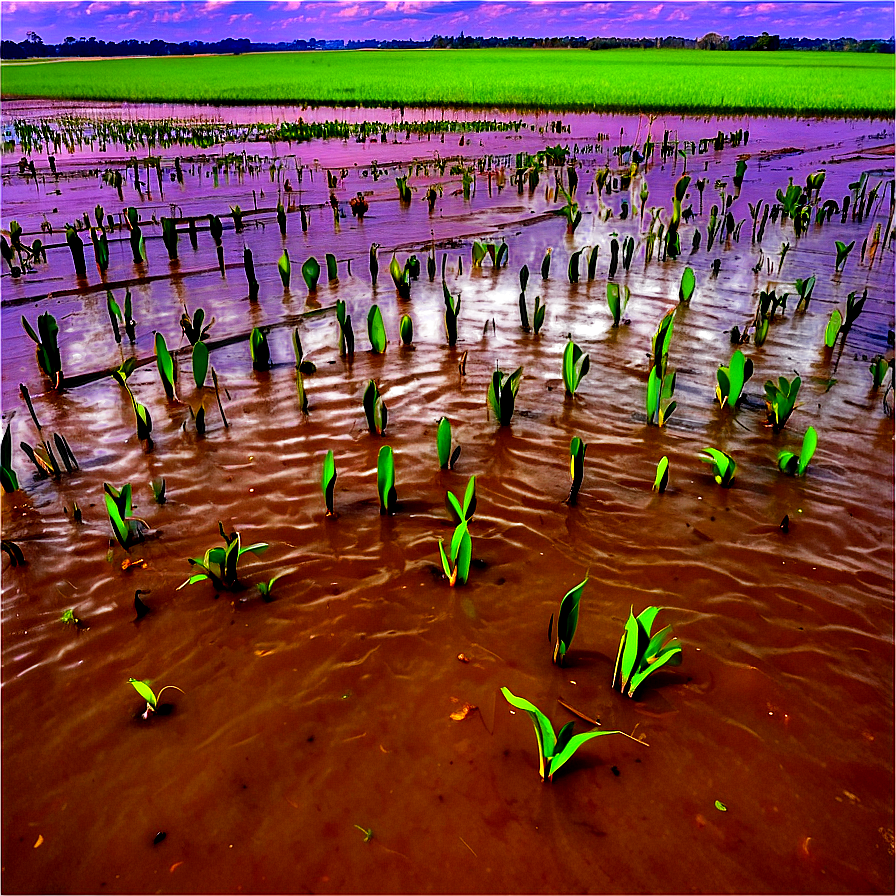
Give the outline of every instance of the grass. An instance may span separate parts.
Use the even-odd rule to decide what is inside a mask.
[[[765,53],[682,50],[620,50],[595,52],[584,50],[498,49],[477,51],[449,50],[349,51],[198,57],[170,57],[2,63],[2,96],[35,96],[66,99],[231,103],[310,103],[356,106],[406,105],[411,106],[457,106],[617,111],[627,110],[892,115],[894,106],[894,56],[873,54],[782,52]]]

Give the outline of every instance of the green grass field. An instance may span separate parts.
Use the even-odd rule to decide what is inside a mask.
[[[219,103],[303,103],[329,105],[473,106],[530,109],[738,112],[892,116],[894,108],[894,59],[893,55],[795,52],[711,52],[691,50],[588,50],[498,49],[482,50],[340,51],[201,57],[173,57],[2,63],[2,95],[77,99]]]

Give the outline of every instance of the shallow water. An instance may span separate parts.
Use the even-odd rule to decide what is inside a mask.
[[[135,268],[127,241],[112,244],[107,283],[131,283],[138,341],[116,346],[88,240],[88,283],[77,283],[64,242],[32,275],[2,279],[3,417],[15,444],[36,437],[17,385],[27,383],[45,431],[65,433],[82,468],[57,480],[34,481],[17,446],[12,457],[23,489],[3,497],[3,537],[21,545],[29,564],[3,568],[3,891],[15,892],[893,892],[893,425],[867,372],[872,354],[892,355],[893,251],[860,262],[860,243],[888,213],[888,199],[863,223],[834,220],[796,240],[791,224],[769,223],[761,247],[773,263],[758,274],[747,206],[825,167],[823,198],[841,199],[864,169],[874,182],[892,176],[893,122],[656,119],[654,138],[667,128],[690,140],[749,126],[749,144],[688,159],[689,170],[708,178],[703,213],[682,228],[682,259],[645,264],[642,246],[616,280],[632,289],[624,326],[613,329],[605,298],[610,236],[643,233],[638,218],[598,217],[590,186],[610,147],[634,139],[638,119],[562,115],[566,133],[499,133],[372,145],[326,141],[295,147],[249,144],[246,151],[280,159],[283,179],[305,164],[301,201],[312,209],[306,235],[295,211],[281,239],[268,167],[214,188],[194,150],[168,151],[181,157],[186,178],[139,204],[142,217],[254,209],[243,234],[224,229],[226,276],[222,279],[208,232],[170,264],[156,226],[146,225],[148,263]],[[187,355],[181,361],[178,404],[165,402],[154,363],[137,369],[128,382],[154,419],[152,452],[137,442],[129,400],[109,377],[50,393],[18,320],[49,309],[57,317],[67,378],[153,356],[153,329],[179,346],[182,303],[214,315],[212,342],[268,326],[274,369],[253,373],[245,340],[212,349],[229,426],[224,428],[211,389],[194,389]],[[414,201],[399,207],[393,171],[372,183],[369,164],[506,155],[559,143],[593,144],[598,131],[615,136],[577,158],[583,222],[570,238],[545,191],[549,170],[534,192],[502,189],[479,176],[472,200],[462,199],[459,176],[413,174]],[[3,220],[18,219],[30,243],[45,211],[55,230],[98,203],[118,212],[118,195],[87,169],[113,167],[123,150],[59,158],[60,180],[30,181],[3,158]],[[756,367],[739,410],[722,412],[714,400],[715,371],[733,352],[727,331],[752,319],[759,288],[819,275],[809,310],[796,313],[794,295],[763,346],[743,346]],[[628,699],[610,689],[617,646],[629,609],[656,605],[683,645],[683,663]],[[573,718],[557,699],[650,745],[610,735],[585,744],[552,785],[540,783],[532,725],[500,697],[501,685],[537,704],[559,726]],[[691,306],[678,309],[670,353],[679,408],[662,430],[644,423],[650,340],[689,262],[698,280]],[[207,582],[176,590],[218,536],[217,522],[271,548],[239,566],[246,590],[217,595]],[[444,490],[461,495],[470,475],[478,477],[472,568],[467,586],[452,589],[441,575],[437,539],[451,537]],[[739,240],[706,252],[706,215],[741,154],[749,164],[734,216],[747,219]],[[102,483],[134,484],[134,510],[156,533],[129,553],[111,545]],[[546,628],[564,593],[589,576],[567,667],[553,667]],[[804,379],[796,412],[779,435],[767,428],[762,383],[797,370]],[[511,426],[498,427],[484,401],[493,366],[525,369]],[[841,352],[825,352],[822,336],[831,308],[868,286],[868,303]],[[442,284],[425,276],[431,233],[461,307],[457,348],[444,345]],[[375,459],[383,443],[394,448],[398,513],[379,515]],[[184,689],[166,693],[174,712],[144,722],[129,676]],[[574,398],[565,397],[560,363],[568,334],[591,355],[591,367]],[[818,429],[819,449],[802,480],[778,472],[777,451],[797,451],[808,425]],[[298,270],[305,257],[336,253],[340,277],[309,296]],[[393,248],[424,263],[408,301],[398,300],[387,270]],[[682,159],[648,166],[649,205],[669,206]],[[529,265],[528,309],[540,295],[548,311],[539,336],[520,330],[518,270]],[[299,412],[290,334],[295,326],[318,372],[305,377],[311,413]],[[374,378],[390,411],[384,439],[368,434],[360,398]],[[709,444],[731,453],[739,467],[731,489],[717,487],[698,453]],[[506,239],[508,268],[471,268],[471,238]],[[594,282],[568,282],[568,255],[596,242],[601,248]],[[439,471],[434,433],[445,415],[462,450],[455,470]],[[579,503],[567,506],[571,437],[588,443]],[[354,320],[355,358],[340,359],[333,304],[342,298]],[[384,356],[371,355],[364,320],[376,300],[391,340]],[[326,450],[336,455],[335,518],[326,518],[318,480]],[[350,169],[336,193],[347,214],[334,226],[323,167]],[[260,301],[248,303],[242,245],[253,250]],[[833,275],[833,240],[858,240],[842,274]],[[275,264],[285,244],[294,262],[291,287],[282,289]],[[657,460],[671,463],[667,493],[650,491]],[[433,216],[421,198],[430,179],[445,185]],[[371,190],[365,220],[350,217],[347,199]],[[372,289],[367,262],[370,242],[380,242],[378,283]],[[413,316],[414,345],[398,345],[398,318]],[[154,505],[149,480],[166,477],[169,503]],[[189,413],[205,402],[209,431],[200,437]],[[136,624],[132,598],[139,588],[152,613]],[[262,602],[254,585],[278,575],[271,603]],[[81,631],[58,621],[68,607],[85,622]],[[696,225],[704,231],[700,252],[687,256]],[[553,249],[549,280],[539,274],[546,247]],[[83,508],[83,524],[70,521],[73,499]],[[778,274],[778,253],[783,240],[792,244]]]

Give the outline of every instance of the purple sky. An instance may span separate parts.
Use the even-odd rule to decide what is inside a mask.
[[[711,30],[730,36],[766,32],[795,37],[823,37],[888,38],[894,34],[894,2],[712,2],[660,2],[656,0],[614,0],[610,2],[565,2],[561,0],[490,0],[407,0],[393,3],[382,0],[275,0],[183,0],[133,0],[129,2],[77,2],[0,0],[0,23],[3,39],[24,40],[28,31],[35,31],[47,43],[61,43],[67,36],[105,39],[217,40],[226,37],[273,41],[301,39],[427,39],[434,34],[484,36],[609,36],[648,37],[672,35],[695,38]]]

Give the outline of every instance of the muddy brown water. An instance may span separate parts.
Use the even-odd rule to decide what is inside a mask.
[[[277,186],[265,161],[257,175],[205,177],[215,150],[165,149],[165,177],[179,155],[186,177],[141,202],[129,183],[124,202],[94,174],[132,157],[125,146],[58,156],[58,183],[37,152],[38,182],[19,175],[15,150],[3,158],[3,225],[18,219],[29,243],[50,222],[48,262],[16,281],[2,272],[3,415],[22,489],[2,497],[3,537],[20,544],[28,565],[13,568],[4,554],[2,579],[3,883],[4,892],[893,892],[894,427],[867,369],[873,354],[892,356],[893,248],[861,261],[860,244],[890,212],[887,197],[863,222],[835,219],[796,240],[791,223],[766,225],[761,273],[747,206],[824,167],[823,198],[841,199],[864,170],[873,184],[893,177],[893,122],[657,118],[652,133],[695,139],[748,126],[748,144],[687,159],[693,177],[708,177],[703,212],[682,228],[683,258],[645,264],[642,244],[616,280],[632,289],[624,325],[614,330],[605,299],[611,234],[643,236],[648,217],[619,219],[621,193],[605,198],[615,216],[601,221],[590,185],[609,148],[636,135],[638,118],[560,115],[569,133],[538,132],[556,115],[527,117],[536,130],[392,142],[226,147],[279,160],[281,181],[304,165],[301,201],[311,209],[307,234],[292,211],[285,240],[276,227]],[[225,429],[211,389],[195,390],[187,357],[180,362],[179,402],[166,402],[154,363],[137,369],[128,383],[153,416],[153,450],[143,450],[125,392],[107,376],[55,394],[41,375],[19,317],[55,314],[66,376],[80,377],[152,355],[154,329],[179,347],[182,303],[214,315],[213,342],[268,326],[274,368],[253,373],[245,339],[212,350],[229,426]],[[473,162],[557,144],[576,144],[583,223],[568,237],[544,175],[534,192],[477,178],[474,196],[464,201],[458,177],[433,171],[434,153]],[[138,268],[115,231],[106,279],[119,302],[130,283],[138,342],[115,345],[88,238],[86,283],[76,281],[60,228],[98,203],[116,215],[126,203],[141,208],[148,260]],[[756,367],[737,412],[718,409],[714,373],[732,357],[728,331],[752,319],[759,290],[818,276],[809,310],[796,312],[793,294],[763,346],[743,346]],[[626,616],[653,604],[683,644],[682,666],[656,675],[633,701],[610,689],[616,652]],[[557,700],[649,744],[611,735],[586,743],[550,785],[540,783],[533,725],[500,696],[501,685],[537,704],[558,727],[574,718]],[[649,341],[690,262],[697,276],[695,297],[677,312],[670,352],[679,409],[662,429],[645,425]],[[216,593],[207,581],[176,590],[191,572],[187,560],[220,543],[217,522],[271,548],[240,563],[244,591]],[[170,263],[151,216],[253,210],[253,188],[259,208],[239,235],[225,217],[223,278],[207,231],[194,251],[182,233],[178,261]],[[478,478],[469,584],[451,589],[439,569],[438,538],[451,539],[444,491],[461,495],[471,474]],[[58,480],[35,480],[17,443],[36,437],[17,385],[27,383],[45,431],[65,433],[81,469]],[[134,510],[155,532],[128,553],[111,543],[102,483],[134,484]],[[749,165],[734,217],[747,220],[739,238],[706,251],[708,210],[741,155]],[[552,666],[547,624],[564,593],[589,576],[567,667]],[[800,405],[780,434],[765,427],[764,381],[801,373]],[[499,427],[485,404],[494,366],[524,371],[511,426]],[[822,335],[831,309],[868,287],[868,304],[840,351],[825,352]],[[441,280],[425,276],[431,234],[461,308],[457,347],[445,345]],[[394,448],[398,512],[380,516],[376,489],[376,454],[384,443]],[[565,397],[560,363],[568,334],[591,355],[591,368],[574,398]],[[164,694],[174,711],[144,723],[129,676],[183,689]],[[682,158],[648,165],[649,202],[668,213]],[[798,448],[808,426],[818,430],[819,448],[803,479],[780,473],[776,454]],[[540,335],[521,331],[517,306],[521,265],[529,265],[529,310],[538,294],[548,307]],[[424,263],[408,301],[398,300],[387,270],[393,248]],[[303,259],[337,255],[340,278],[309,295],[298,270]],[[318,372],[305,378],[311,412],[299,411],[290,334],[295,326]],[[374,378],[390,411],[384,438],[368,434],[360,399]],[[729,452],[739,465],[732,488],[720,488],[698,456],[707,444]],[[471,239],[507,240],[509,266],[472,268]],[[438,470],[434,433],[445,415],[462,450],[454,470]],[[571,437],[588,443],[579,503],[567,506]],[[333,304],[345,300],[357,335],[353,360],[340,358]],[[568,282],[569,254],[599,244],[596,280]],[[431,166],[409,180],[418,189],[409,207],[399,206],[392,169],[416,160]],[[372,301],[382,309],[390,342],[384,355],[370,354],[365,321]],[[318,479],[326,450],[336,455],[335,518],[326,518]],[[254,110],[261,120],[345,114],[358,121],[373,111]],[[347,214],[334,226],[324,168],[349,169],[336,193]],[[58,107],[4,102],[4,124],[19,116],[52,118]],[[260,301],[248,302],[242,246],[253,250]],[[668,455],[671,483],[663,496],[651,491],[656,462]],[[833,274],[834,240],[858,241],[841,274]],[[275,264],[285,245],[294,263],[290,288],[281,287]],[[368,216],[354,220],[346,203],[359,190],[370,191]],[[432,216],[421,198],[430,180],[445,185]],[[414,318],[414,345],[398,345],[400,314]],[[204,111],[223,121],[251,120],[251,109]],[[169,502],[155,505],[149,481],[165,476]],[[205,402],[209,429],[199,436],[189,412]],[[378,284],[368,274],[370,242],[380,243]],[[152,612],[136,624],[133,600],[138,589]],[[276,576],[271,602],[262,601],[254,585]],[[127,115],[171,117],[171,108],[145,107]],[[59,622],[69,607],[84,621],[81,630]],[[704,231],[700,251],[688,256],[695,226]],[[546,247],[553,248],[549,278],[539,273]],[[372,183],[371,160],[390,170]],[[792,245],[778,272],[780,243]]]

